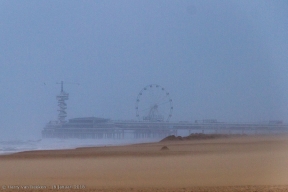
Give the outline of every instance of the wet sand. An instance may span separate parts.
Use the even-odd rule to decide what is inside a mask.
[[[181,141],[172,141],[111,147],[93,147],[70,150],[38,151],[23,152],[4,156],[0,156],[0,191],[67,191],[149,191],[153,192],[160,191],[225,191],[288,191],[288,136],[246,136],[229,138]],[[169,150],[161,150],[162,146],[167,146]]]

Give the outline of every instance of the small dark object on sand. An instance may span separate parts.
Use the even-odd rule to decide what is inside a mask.
[[[170,149],[166,146],[164,146],[160,149],[163,150],[168,150]]]

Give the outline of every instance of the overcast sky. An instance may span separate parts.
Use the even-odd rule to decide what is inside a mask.
[[[136,98],[142,88],[150,84],[158,84],[168,90],[173,101],[174,109],[171,121],[193,121],[197,119],[215,119],[226,122],[257,122],[273,120],[283,120],[288,123],[288,1],[262,1],[201,0],[197,1],[157,0],[109,0],[105,1],[55,0],[0,0],[0,122],[1,138],[10,137],[13,133],[17,136],[40,136],[41,131],[48,121],[57,119],[57,105],[56,96],[60,91],[60,86],[56,82],[64,81],[64,90],[70,94],[67,111],[69,118],[91,116],[128,120],[136,120],[135,109]],[[65,82],[80,84],[65,84]]]

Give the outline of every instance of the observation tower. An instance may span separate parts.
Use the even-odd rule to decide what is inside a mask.
[[[58,123],[62,124],[66,122],[65,119],[67,116],[67,111],[66,113],[67,105],[65,102],[65,100],[68,100],[69,96],[69,94],[64,91],[63,86],[63,81],[61,81],[61,90],[60,94],[56,96],[57,101],[58,99],[58,103],[59,109],[56,111],[59,111],[58,118]]]

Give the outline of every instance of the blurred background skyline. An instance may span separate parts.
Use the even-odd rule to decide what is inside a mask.
[[[94,116],[119,120],[136,120],[135,104],[138,93],[145,85],[158,84],[166,88],[173,100],[174,109],[171,121],[191,121],[205,119],[216,119],[222,122],[259,122],[273,120],[282,120],[288,124],[288,86],[287,82],[288,64],[288,5],[287,1],[263,1],[197,0],[193,1],[187,0],[133,0],[81,1],[31,0],[27,1],[3,0],[0,4],[0,107],[1,112],[0,121],[1,138],[41,137],[41,132],[46,123],[57,118],[57,105],[56,96],[60,91],[60,85],[55,83],[64,80],[64,90],[69,93],[67,113],[69,118]],[[67,82],[80,84],[65,84]]]

